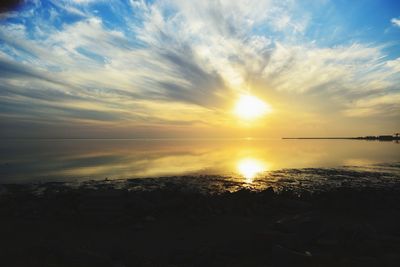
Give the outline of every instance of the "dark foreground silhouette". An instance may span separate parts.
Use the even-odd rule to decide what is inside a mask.
[[[72,188],[61,184],[47,184],[40,194],[23,185],[3,185],[0,197],[0,266],[86,266],[231,266],[398,266],[400,259],[400,186],[391,184],[390,188],[351,188],[341,187],[315,193],[286,191],[274,192],[270,187],[256,193],[245,189],[232,193],[202,193],[188,190],[184,191],[172,184],[159,189],[144,191],[132,191],[105,186]]]

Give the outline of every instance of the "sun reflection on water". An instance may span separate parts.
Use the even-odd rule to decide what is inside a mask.
[[[252,183],[255,177],[259,174],[267,170],[267,165],[263,162],[259,160],[252,158],[245,158],[240,160],[237,164],[237,168],[239,173],[240,174],[245,178],[247,183]]]

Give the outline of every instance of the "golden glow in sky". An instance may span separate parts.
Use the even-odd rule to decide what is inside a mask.
[[[400,51],[397,44],[400,31],[399,14],[394,12],[395,1],[363,1],[364,8],[358,8],[357,1],[311,1],[278,0],[196,1],[168,0],[114,1],[85,0],[44,1],[22,1],[18,10],[0,13],[0,137],[81,138],[240,138],[248,136],[267,138],[323,136],[358,136],[388,134],[399,131],[400,112]],[[378,6],[380,11],[373,20],[368,12]],[[320,19],[325,10],[336,10],[329,13],[329,19]],[[345,12],[353,4],[357,14]],[[331,35],[332,29],[341,29],[340,34]],[[354,19],[366,20],[349,24]],[[348,38],[357,32],[357,38]]]
[[[246,120],[250,120],[258,118],[271,112],[271,107],[266,103],[260,99],[254,96],[250,95],[242,95],[237,102],[234,111],[236,115],[242,119]]]

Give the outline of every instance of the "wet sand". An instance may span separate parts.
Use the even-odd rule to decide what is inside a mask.
[[[205,182],[206,177],[174,177],[155,179],[86,182],[78,185],[55,183],[28,185],[0,185],[0,266],[213,266],[397,266],[400,261],[400,182],[395,175],[388,179],[388,173],[357,171],[352,171],[355,178],[349,182],[350,173],[331,170],[308,169],[304,170],[285,170],[292,173],[278,183],[265,183],[261,186],[252,186],[222,177],[208,177],[209,181]],[[293,183],[294,173],[300,173],[303,178],[310,172],[317,173],[326,178],[326,182],[315,182],[313,187],[305,181]],[[375,177],[374,181],[360,186],[359,181],[365,177]],[[386,185],[381,181],[390,181]]]

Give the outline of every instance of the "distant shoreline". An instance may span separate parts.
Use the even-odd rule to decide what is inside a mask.
[[[345,140],[366,140],[389,141],[396,141],[400,140],[400,138],[398,135],[394,136],[388,135],[382,135],[380,136],[374,136],[354,137],[283,137],[282,139],[286,140],[290,139],[309,140],[330,140],[334,139]]]
[[[358,139],[354,137],[284,137],[281,139],[342,139],[340,140],[345,139]]]

